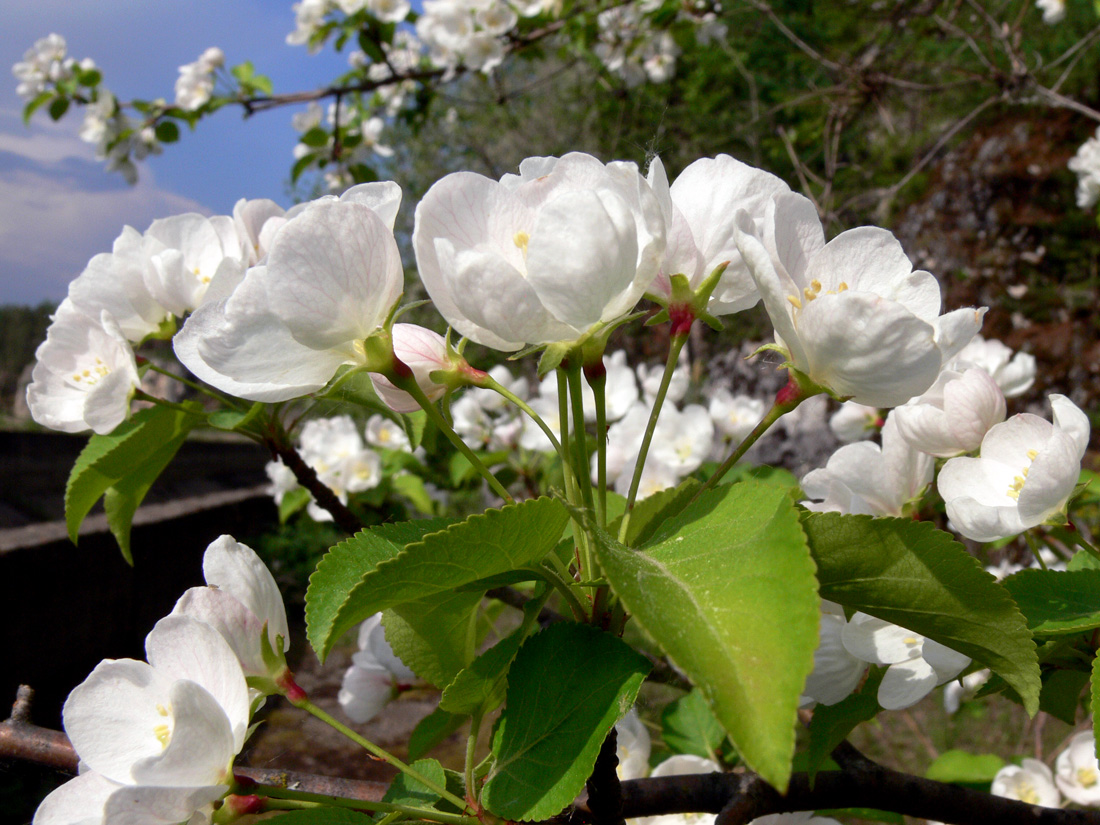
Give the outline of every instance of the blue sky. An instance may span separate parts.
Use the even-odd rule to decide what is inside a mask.
[[[42,112],[25,128],[10,66],[39,38],[55,31],[66,38],[70,56],[93,58],[103,72],[105,85],[121,99],[171,97],[179,66],[194,61],[208,45],[223,48],[229,66],[249,59],[274,81],[276,92],[315,88],[346,69],[345,57],[328,50],[312,56],[302,47],[286,46],[285,37],[295,26],[289,0],[0,0],[4,32],[0,49],[0,304],[30,304],[64,298],[68,283],[95,253],[106,251],[126,223],[143,231],[153,219],[187,211],[228,214],[239,197],[267,197],[289,206],[286,188],[296,134],[290,125],[293,107],[260,114],[245,123],[238,109],[227,108],[200,124],[197,130],[140,165],[140,183],[129,188],[118,174],[106,173],[91,147],[77,138],[83,112],[76,108],[56,124]]]

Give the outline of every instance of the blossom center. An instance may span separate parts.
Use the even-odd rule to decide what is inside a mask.
[[[803,309],[803,298],[807,304],[822,294],[830,294],[835,295],[850,289],[846,282],[842,282],[837,286],[836,290],[827,290],[823,292],[823,286],[818,279],[813,279],[808,286],[803,288],[801,296],[797,295],[788,295],[787,299],[796,309]]]
[[[162,749],[167,747],[171,737],[171,726],[167,722],[154,726],[153,731],[154,735],[161,745]],[[164,718],[169,719],[170,713],[170,709],[159,703],[155,706],[158,714]]]
[[[92,387],[102,378],[106,376],[110,373],[110,369],[100,358],[96,357],[94,365],[72,375],[72,380],[79,385],[87,387]]]
[[[1027,456],[1029,460],[1029,464],[1022,469],[1020,474],[1015,476],[1006,493],[1011,498],[1018,501],[1029,472],[1030,464],[1037,456],[1038,452],[1034,449],[1027,451]]]
[[[1028,783],[1022,783],[1018,786],[1017,791],[1019,800],[1032,805],[1038,804],[1040,800],[1038,794],[1033,786]]]
[[[1100,780],[1100,776],[1094,767],[1083,767],[1077,769],[1076,776],[1078,783],[1083,787],[1089,788],[1095,786]]]
[[[525,260],[526,260],[530,238],[529,234],[523,231],[518,231],[513,236],[513,242],[517,248],[519,248]]]

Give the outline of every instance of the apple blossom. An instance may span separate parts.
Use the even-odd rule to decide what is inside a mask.
[[[188,111],[194,111],[208,102],[213,91],[215,70],[224,66],[225,56],[220,48],[211,47],[204,51],[195,62],[179,67],[179,76],[175,85],[176,105]]]
[[[1081,461],[1089,441],[1090,425],[1087,416],[1064,395],[1050,395],[1054,424],[1032,414],[1019,414],[991,428],[982,439],[979,458],[960,457],[949,460],[940,472],[937,484],[953,527],[962,535],[976,541],[990,541],[1012,536],[1062,515],[1078,481]]]
[[[750,308],[759,301],[759,293],[737,247],[733,217],[741,209],[746,210],[758,226],[762,222],[766,206],[774,195],[789,192],[791,188],[776,176],[743,163],[727,155],[697,160],[689,165],[670,187],[661,159],[655,157],[649,168],[647,178],[661,205],[667,226],[667,247],[658,278],[653,282],[652,291],[668,299],[671,295],[670,277],[675,274],[686,275],[692,289],[697,288],[703,280],[721,264],[728,264],[710,298],[707,308],[714,315],[730,314]]]
[[[400,425],[380,414],[375,414],[368,419],[364,433],[367,444],[380,448],[407,452],[411,451],[411,445],[407,435]]]
[[[934,464],[932,457],[915,449],[899,435],[895,411],[888,416],[882,430],[882,446],[864,440],[842,446],[828,459],[826,467],[813,470],[802,478],[802,488],[808,498],[822,500],[802,502],[809,510],[881,516],[903,516],[908,503],[918,497],[933,478]]]
[[[114,782],[93,771],[87,770],[50,793],[39,806],[34,816],[33,825],[112,825],[116,823],[140,823],[144,825],[177,825],[182,822],[192,825],[205,825],[210,822],[214,803],[228,792],[229,786],[224,784],[190,787],[131,785]]]
[[[252,549],[224,534],[210,544],[204,554],[203,569],[207,587],[189,588],[177,602],[171,614],[190,616],[208,624],[219,632],[234,651],[246,676],[264,676],[277,677],[286,668],[285,659],[278,655],[289,647],[289,633],[285,608],[280,591],[268,568]],[[276,665],[266,661],[262,636],[266,632],[268,645],[282,661]]]
[[[737,246],[760,292],[775,329],[777,347],[785,353],[788,365],[834,396],[875,407],[894,407],[927,390],[948,360],[979,330],[985,309],[962,309],[940,316],[940,288],[932,274],[914,269],[893,234],[879,227],[861,227],[844,232],[827,243],[814,205],[800,194],[788,193],[772,197],[760,226],[746,210],[737,212]]]
[[[1068,168],[1076,174],[1078,178],[1076,197],[1078,207],[1089,208],[1095,205],[1100,198],[1100,128],[1096,134],[1079,147],[1075,155],[1068,161]]]
[[[68,697],[63,712],[65,729],[83,764],[107,779],[121,784],[132,785],[200,788],[226,785],[233,759],[243,746],[249,719],[249,695],[239,661],[226,640],[213,627],[191,617],[175,615],[160,620],[145,640],[149,663],[132,660],[104,660]]]
[[[1008,765],[1000,769],[993,779],[990,791],[992,795],[1018,800],[1029,804],[1055,808],[1060,806],[1061,799],[1054,782],[1054,778],[1050,768],[1037,759],[1024,758],[1021,766]]]
[[[287,400],[321,389],[342,365],[365,366],[368,360],[363,341],[378,331],[402,292],[403,276],[400,258],[391,228],[400,194],[395,184],[383,183],[356,187],[356,195],[339,199],[322,199],[294,214],[276,233],[264,265],[253,266],[228,298],[209,303],[194,314],[173,341],[178,358],[202,380],[237,397],[263,401]]]
[[[829,706],[837,704],[852,693],[858,686],[867,669],[867,663],[850,653],[843,643],[843,632],[848,623],[840,605],[822,599],[819,632],[819,643],[814,655],[814,667],[804,687],[801,704],[806,705],[814,702]]]
[[[854,656],[867,662],[888,667],[877,693],[878,703],[885,709],[896,710],[911,706],[925,696],[936,686],[954,678],[970,664],[971,659],[919,634],[858,611],[842,630],[843,646]]]
[[[950,715],[957,712],[962,702],[972,699],[980,688],[988,681],[992,673],[988,668],[971,673],[949,682],[944,686],[943,697],[944,711]]]
[[[978,367],[990,374],[1006,397],[1016,397],[1027,391],[1034,382],[1037,370],[1035,357],[1025,352],[1015,352],[997,339],[984,339],[981,335],[975,335],[971,341],[959,351],[955,358],[944,368],[962,371],[969,367]]]
[[[1042,12],[1042,16],[1043,22],[1049,25],[1053,25],[1063,20],[1066,12],[1065,4],[1065,0],[1036,0],[1036,5]]]
[[[1094,734],[1091,730],[1078,733],[1072,738],[1064,751],[1060,753],[1055,762],[1055,781],[1060,791],[1069,801],[1082,805],[1100,805],[1100,763],[1097,759]]]
[[[694,472],[710,454],[714,439],[714,425],[706,408],[692,403],[679,410],[673,404],[662,407],[649,453],[650,459],[663,464],[681,477]]]
[[[153,221],[144,234],[145,251],[151,263],[145,273],[146,285],[150,294],[169,312],[179,318],[196,309],[203,303],[207,291],[216,278],[235,286],[244,274],[245,258],[243,247],[232,218],[225,216],[208,217],[195,213],[186,213]]]
[[[651,751],[651,738],[645,725],[641,720],[635,707],[631,710],[615,724],[618,765],[616,770],[620,780],[644,778],[649,772],[649,758]]]
[[[850,443],[867,439],[873,437],[881,428],[884,422],[882,415],[878,408],[847,401],[841,404],[840,408],[829,420],[829,428],[839,440],[845,443]]]
[[[131,399],[140,382],[134,354],[129,343],[108,311],[103,310],[96,319],[79,312],[67,298],[59,307],[47,332],[46,340],[36,350],[36,362],[27,391],[27,405],[34,420],[52,429],[73,433],[91,430],[99,434],[109,434],[129,416]]]
[[[470,172],[452,173],[434,184],[417,207],[413,242],[421,279],[440,313],[458,332],[479,343],[501,350],[515,350],[524,345],[576,341],[598,325],[614,321],[630,311],[656,276],[665,247],[665,227],[658,202],[633,163],[615,162],[606,165],[589,155],[574,153],[558,158],[527,158],[520,166],[520,175],[507,175],[498,182]]]
[[[944,458],[975,450],[981,445],[982,439],[992,426],[1003,421],[1006,413],[1005,398],[995,381],[985,370],[975,367],[964,371],[944,370],[927,391],[907,404],[896,408],[893,413],[900,435],[916,449],[934,456]]]
[[[744,395],[733,396],[725,387],[717,387],[711,393],[708,410],[716,429],[721,435],[725,443],[740,444],[752,431],[764,416],[767,410],[767,405],[763,400]]]
[[[358,631],[358,650],[352,657],[352,664],[345,673],[342,685],[337,698],[344,711],[354,722],[361,723],[368,721],[378,714],[398,693],[400,687],[417,681],[416,674],[396,656],[385,638],[384,629],[381,623],[382,613],[376,613],[361,624]]]

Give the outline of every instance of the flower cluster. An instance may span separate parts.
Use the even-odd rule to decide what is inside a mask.
[[[65,40],[60,34],[52,33],[38,40],[34,44],[24,55],[23,61],[15,63],[11,69],[18,82],[16,91],[19,96],[29,101],[34,99],[44,92],[51,86],[73,78],[76,70],[89,71],[95,69],[95,63],[89,57],[78,62],[75,58],[67,56],[67,45]]]
[[[285,609],[272,575],[251,549],[224,535],[209,546],[202,561],[207,586],[187,590],[170,615],[160,620],[146,638],[147,661],[105,659],[70,695],[63,709],[64,727],[81,761],[82,773],[47,796],[35,814],[34,825],[67,825],[72,822],[101,823],[120,821],[208,823],[215,808],[235,784],[231,768],[248,735],[250,718],[266,697],[289,680],[283,652],[288,635]]]
[[[213,92],[215,71],[224,66],[225,58],[221,48],[211,47],[204,51],[197,61],[180,67],[179,76],[175,85],[175,99],[176,105],[188,111],[194,111],[208,102]]]

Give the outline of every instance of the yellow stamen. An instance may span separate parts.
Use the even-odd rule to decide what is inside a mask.
[[[1096,785],[1100,779],[1096,769],[1092,767],[1082,767],[1076,771],[1078,783],[1084,787],[1091,787]]]
[[[849,289],[849,287],[846,282],[841,282],[837,288],[837,293],[843,292]]]
[[[1038,454],[1037,450],[1032,449],[1027,452],[1027,456],[1030,460],[1034,461]]]
[[[522,231],[514,233],[513,240],[514,244],[521,250],[524,256],[526,256],[530,239],[529,234]]]
[[[916,637],[910,636],[903,639],[903,643],[907,645],[915,645],[920,641]]]
[[[1033,787],[1029,785],[1020,785],[1017,790],[1019,800],[1032,805],[1039,804],[1039,796]]]
[[[154,734],[163,747],[167,747],[171,734],[169,727],[166,725],[159,725],[154,728]]]
[[[800,309],[802,308],[802,302],[797,296],[793,295],[788,295],[787,299],[795,308]]]

